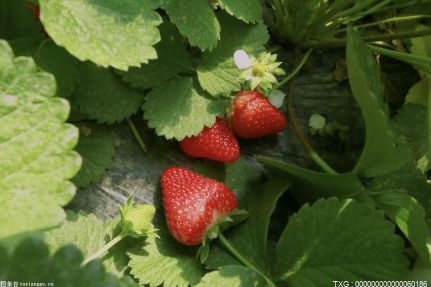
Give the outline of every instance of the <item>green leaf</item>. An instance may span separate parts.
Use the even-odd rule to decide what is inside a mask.
[[[358,31],[349,28],[348,32],[347,55],[347,64],[349,80],[353,95],[359,104],[363,114],[366,130],[366,136],[365,145],[362,153],[353,171],[369,177],[381,175],[397,169],[407,162],[411,157],[408,148],[397,139],[390,125],[387,106],[383,103],[383,88],[377,62],[361,37]]]
[[[99,65],[105,67],[111,66],[121,70],[127,70],[129,66],[137,66],[157,57],[156,51],[153,46],[161,39],[156,27],[162,22],[159,14],[152,10],[155,6],[147,1],[136,1],[130,0],[118,2],[97,0],[91,1],[80,0],[71,2],[67,0],[40,0],[41,12],[41,20],[50,37],[60,46],[64,47],[73,55],[82,61],[90,60]]]
[[[21,37],[23,38],[19,38],[12,40],[8,41],[10,46],[11,46],[16,57],[21,56],[33,56],[37,51],[42,43],[40,39],[33,38],[27,37]]]
[[[427,75],[424,75],[420,81],[410,88],[405,100],[406,103],[420,104],[426,107],[428,106],[428,96],[431,92],[431,76]]]
[[[85,125],[86,124],[80,126],[80,138],[76,150],[80,154],[83,159],[83,163],[80,170],[73,179],[75,185],[80,188],[85,188],[92,184],[96,183],[104,172],[111,167],[115,149],[114,146],[114,138],[109,128],[103,126]]]
[[[198,79],[202,88],[212,95],[215,96],[222,94],[229,94],[233,91],[238,91],[240,88],[239,76],[241,71],[236,66],[233,59],[234,52],[239,49],[242,49],[249,53],[257,53],[265,50],[263,45],[268,41],[269,37],[266,27],[261,21],[256,24],[246,24],[226,14],[220,14],[220,21],[222,29],[221,39],[217,46],[213,51],[204,53],[201,62],[198,67]]]
[[[163,283],[163,287],[186,287],[190,285],[194,286],[199,282],[205,271],[195,258],[195,254],[193,250],[176,242],[165,232],[158,237],[153,236],[148,238],[145,245],[142,250],[129,254],[130,258],[129,266],[131,269],[131,274],[138,279],[140,284],[147,284],[151,287],[159,286]]]
[[[47,72],[51,73],[55,76],[57,85],[57,96],[68,98],[71,95],[74,88],[75,82],[79,80],[79,71],[77,67],[80,62],[72,56],[64,49],[56,45],[51,40],[43,41],[33,56],[36,63],[39,67]]]
[[[75,84],[79,79],[79,71],[78,69],[79,61],[68,53],[65,49],[58,46],[51,40],[42,41],[39,39],[30,38],[26,37],[27,38],[19,38],[12,41],[10,43],[16,55],[23,56],[31,56],[39,67],[45,71],[54,75],[57,85],[57,95],[61,97],[68,98],[72,93]]]
[[[425,211],[419,202],[405,192],[397,192],[393,190],[385,190],[387,191],[382,191],[374,197],[376,204],[398,227],[410,242],[425,263],[431,263],[430,258],[430,254],[427,245],[429,237],[429,229],[425,220]]]
[[[10,40],[22,37],[28,37],[37,38],[41,39],[43,35],[41,32],[42,30],[42,26],[39,21],[36,20],[32,10],[26,7],[27,0],[0,0],[0,39],[6,39]]]
[[[13,241],[12,236],[37,230],[50,228],[59,224],[65,219],[65,213],[61,207],[67,204],[73,197],[75,193],[75,187],[68,180],[76,174],[81,164],[81,159],[77,153],[72,150],[78,139],[78,130],[74,126],[65,123],[69,113],[69,105],[66,100],[53,97],[55,93],[55,82],[53,76],[39,70],[31,58],[23,57],[13,58],[12,50],[4,41],[0,41],[0,192],[0,238],[4,239],[9,237]]]
[[[373,197],[377,206],[382,209],[393,222],[397,225],[425,262],[429,262],[429,246],[428,238],[430,237],[431,223],[431,186],[421,171],[412,163],[398,170],[387,175],[374,178],[368,185],[366,192]]]
[[[363,280],[394,280],[403,276],[408,271],[408,262],[405,257],[401,255],[403,250],[403,242],[401,238],[395,235],[393,225],[384,219],[383,213],[373,210],[369,204],[359,204],[352,200],[339,200],[332,198],[327,200],[319,200],[313,206],[305,205],[294,215],[290,219],[277,244],[277,260],[275,268],[275,278],[292,287],[311,287],[332,284],[334,280],[344,280],[348,281]]]
[[[408,103],[398,110],[394,118],[394,120],[397,125],[397,131],[406,137],[409,146],[417,162],[417,167],[426,172],[428,170],[431,164],[431,149],[430,144],[428,141],[428,137],[427,122],[423,119],[427,119],[428,113],[427,108],[421,105]]]
[[[270,218],[275,208],[278,199],[289,187],[291,183],[287,178],[270,178],[270,180],[263,184],[256,186],[248,192],[245,198],[244,208],[249,212],[249,216],[246,221],[230,230],[225,235],[234,247],[251,262],[265,273],[269,272],[270,264],[267,249],[267,237]],[[210,268],[214,269],[227,264],[241,264],[230,256],[225,250],[220,248],[213,244],[208,260],[205,262]]]
[[[257,0],[244,0],[240,1],[234,0],[219,0],[218,2],[221,8],[231,15],[247,23],[251,22],[255,22],[262,19],[262,10],[260,2]]]
[[[44,236],[51,252],[52,253],[56,252],[63,247],[69,244],[75,245],[82,253],[85,259],[86,258],[95,253],[111,239],[113,238],[115,228],[118,222],[118,219],[111,219],[104,221],[100,220],[93,214],[76,213],[68,210],[66,220],[60,227],[44,233]],[[119,243],[113,248],[103,258],[103,264],[106,270],[121,277],[127,265],[128,259],[125,254],[125,246],[121,247]],[[116,252],[115,248],[120,250],[120,252]]]
[[[53,286],[86,286],[103,287],[110,286],[114,287],[119,286],[138,286],[126,278],[118,279],[110,274],[106,273],[100,262],[94,261],[84,266],[81,266],[83,257],[79,249],[71,245],[63,246],[50,257],[47,245],[39,238],[32,237],[25,240],[17,247],[13,254],[7,254],[4,249],[0,246],[0,260],[2,263],[2,269],[0,266],[1,279],[6,281],[37,282],[48,284],[48,282],[53,284]]]
[[[202,91],[195,89],[192,78],[178,78],[170,81],[161,86],[156,87],[147,95],[143,106],[144,114],[144,118],[148,120],[148,125],[156,130],[157,135],[164,136],[168,139],[174,138],[180,140],[187,136],[197,135],[206,126],[210,126],[214,124],[216,116],[224,112],[224,107],[213,100],[208,98]]]
[[[302,193],[299,196],[308,200],[315,200],[324,197],[331,197],[348,198],[358,196],[363,192],[364,188],[358,177],[354,173],[334,174],[323,173],[302,168],[296,165],[290,164],[286,162],[262,156],[256,156],[257,160],[267,168],[270,169],[280,171],[291,177],[295,186],[299,188]]]
[[[137,89],[132,88],[123,81],[109,69],[105,69],[97,66],[90,62],[85,62],[80,65],[81,80],[77,84],[73,95],[81,111],[89,115],[90,119],[95,119],[100,123],[105,123],[110,124],[121,121],[129,117],[138,111],[144,100],[143,92]]]
[[[210,50],[216,46],[217,42],[220,38],[220,25],[210,4],[209,1],[195,0],[190,0],[186,1],[180,0],[166,0],[163,7],[169,16],[172,23],[176,25],[181,34],[186,37],[191,45],[199,47],[202,50]]]
[[[150,60],[148,64],[144,64],[137,68],[131,68],[126,72],[120,72],[123,80],[135,86],[145,88],[151,88],[159,85],[172,78],[179,73],[191,69],[191,63],[182,38],[175,26],[168,22],[165,22],[159,27],[161,35],[161,41],[155,45],[158,54],[158,58],[154,60]]]
[[[215,286],[232,287],[247,287],[251,286],[256,287],[263,287],[267,286],[265,281],[258,274],[246,267],[235,265],[228,265],[226,266],[222,266],[219,270],[210,272],[205,275],[200,283],[195,287],[211,287]]]

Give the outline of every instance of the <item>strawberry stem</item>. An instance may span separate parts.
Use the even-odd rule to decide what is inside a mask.
[[[107,243],[94,253],[86,258],[82,263],[82,266],[86,265],[89,262],[100,257],[105,254],[108,250],[119,242],[125,237],[128,235],[122,231],[120,234],[115,237]]]
[[[329,166],[317,153],[305,137],[302,132],[297,121],[293,108],[293,102],[291,93],[288,93],[288,103],[289,101],[288,107],[289,117],[293,128],[299,140],[315,163],[321,167],[321,169],[330,174],[339,174]]]
[[[310,48],[301,60],[301,61],[292,72],[277,85],[272,89],[278,89],[289,81],[299,72],[306,62],[311,54],[313,50],[313,48]]]
[[[268,285],[268,286],[272,287],[276,287],[275,283],[269,278],[246,258],[240,253],[237,250],[224,236],[222,233],[218,233],[218,238],[221,242],[223,246],[227,249],[243,264],[255,272],[262,276]]]
[[[146,145],[145,144],[136,127],[130,118],[127,118],[127,122],[140,147],[145,154],[147,151]]]

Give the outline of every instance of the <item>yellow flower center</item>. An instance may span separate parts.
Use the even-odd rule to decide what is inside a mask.
[[[266,71],[266,66],[262,64],[257,64],[253,66],[252,70],[252,74],[255,76],[260,77],[264,76],[264,75]]]

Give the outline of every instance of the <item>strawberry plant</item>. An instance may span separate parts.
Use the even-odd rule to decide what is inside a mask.
[[[52,283],[56,286],[288,286],[295,287],[346,286],[347,282],[399,282],[405,286],[425,287],[431,278],[431,201],[430,168],[431,148],[430,77],[431,71],[430,0],[395,1],[197,0],[58,1],[0,0],[0,223],[0,282],[10,284],[17,282]]]

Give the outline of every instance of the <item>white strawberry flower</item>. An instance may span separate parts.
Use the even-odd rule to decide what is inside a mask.
[[[277,55],[266,52],[263,52],[256,58],[247,54],[245,50],[237,50],[234,54],[234,61],[236,65],[242,72],[240,75],[241,80],[250,81],[250,87],[253,91],[258,85],[262,90],[267,90],[271,89],[272,85],[278,83],[275,75],[283,75],[284,71],[279,67],[282,62],[276,62]]]

